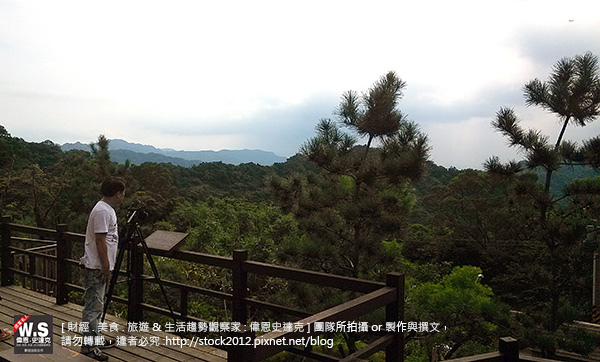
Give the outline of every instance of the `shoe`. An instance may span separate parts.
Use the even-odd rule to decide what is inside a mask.
[[[81,353],[85,355],[98,361],[105,361],[109,359],[109,357],[97,348],[86,347],[82,347],[81,349]]]
[[[0,341],[8,339],[12,337],[13,335],[13,333],[8,329],[4,329],[0,330]]]
[[[113,347],[116,345],[116,340],[113,338],[108,336],[104,336],[104,343],[105,344],[96,346],[101,349],[105,349]]]

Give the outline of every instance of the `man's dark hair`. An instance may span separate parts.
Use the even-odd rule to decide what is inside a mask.
[[[118,177],[109,177],[102,182],[101,188],[101,192],[103,196],[107,197],[111,197],[115,195],[119,192],[125,190],[125,182],[122,178]]]

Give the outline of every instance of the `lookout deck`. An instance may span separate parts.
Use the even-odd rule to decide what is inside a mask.
[[[71,303],[60,305],[56,304],[55,298],[17,286],[0,287],[0,294],[3,298],[0,304],[0,328],[12,328],[14,323],[14,316],[28,314],[53,315],[53,355],[34,355],[14,354],[13,338],[0,342],[0,361],[92,361],[92,359],[80,354],[78,345],[62,346],[62,338],[68,336],[81,336],[81,333],[66,330],[68,322],[81,322],[82,306]],[[105,321],[109,324],[115,322],[118,326],[119,332],[107,332],[106,335],[116,338],[120,336],[131,337],[158,337],[159,345],[135,346],[129,345],[117,346],[102,351],[109,356],[109,361],[199,361],[222,362],[227,361],[227,352],[213,347],[189,347],[169,346],[165,345],[165,337],[178,337],[175,335],[156,331],[127,333],[127,321],[108,314]],[[65,330],[63,334],[63,322]]]

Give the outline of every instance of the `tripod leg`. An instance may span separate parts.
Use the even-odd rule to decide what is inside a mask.
[[[153,260],[152,256],[139,228],[140,227],[136,227],[136,232],[142,245],[152,270],[155,278],[157,281],[170,312],[173,319],[176,324],[177,322],[173,310],[168,299],[157,269]]]
[[[119,273],[124,256],[125,250],[124,244],[119,243],[119,250],[116,258],[114,267],[108,287],[105,296],[104,306],[101,321],[104,322],[108,307],[111,300],[115,285],[116,285]],[[125,235],[127,237],[123,240],[127,241],[129,236]]]

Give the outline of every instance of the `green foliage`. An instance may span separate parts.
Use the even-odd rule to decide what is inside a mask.
[[[405,244],[405,255],[410,261],[429,262],[449,262],[455,265],[473,264],[482,268],[486,281],[505,302],[520,310],[526,307],[546,308],[554,287],[576,304],[586,303],[591,298],[589,286],[591,259],[594,244],[585,240],[585,227],[590,221],[581,208],[590,205],[583,196],[577,203],[558,208],[547,214],[543,225],[540,221],[540,207],[549,203],[542,185],[538,183],[535,174],[519,174],[512,177],[498,177],[497,175],[466,171],[446,187],[437,187],[424,199],[423,208],[426,212],[423,224],[410,227]],[[550,232],[550,236],[544,238],[545,232]]]
[[[578,195],[600,195],[600,177],[595,177],[593,178],[577,179],[572,181],[566,188],[566,193],[573,196]]]
[[[475,341],[468,341],[463,345],[459,348],[457,350],[453,355],[453,357],[458,358],[476,355],[492,352],[495,350],[495,346],[486,345],[479,343]]]
[[[93,162],[101,179],[103,179],[113,174],[115,169],[115,165],[111,163],[110,159],[109,148],[109,140],[103,135],[99,135],[97,143],[90,143],[90,148]]]
[[[409,320],[427,321],[440,323],[440,332],[423,336],[422,344],[429,347],[445,345],[450,348],[442,353],[444,358],[457,357],[484,350],[489,350],[495,343],[500,333],[500,325],[508,323],[508,308],[496,302],[491,288],[480,283],[482,269],[471,266],[455,267],[455,268],[438,282],[427,282],[409,287],[407,291],[407,313]]]
[[[352,177],[345,175],[341,175],[338,180],[338,186],[341,192],[348,194],[352,193],[356,186],[354,179]]]
[[[294,220],[290,215],[283,214],[280,209],[266,204],[256,204],[234,199],[222,199],[212,198],[205,202],[192,203],[181,199],[177,201],[168,219],[175,229],[190,233],[187,246],[191,250],[199,251],[219,255],[231,255],[232,250],[239,249],[246,249],[254,260],[274,262],[276,258],[279,244],[293,241],[301,238]]]
[[[598,58],[590,52],[570,58],[566,57],[558,61],[554,67],[548,81],[543,82],[535,78],[524,86],[526,102],[529,105],[536,105],[546,110],[557,114],[563,118],[576,124],[582,126],[591,121],[600,114],[600,71],[598,65]]]
[[[406,341],[405,346],[405,350],[406,354],[405,361],[408,362],[427,362],[431,361],[430,352],[427,347],[426,343],[420,340],[413,340]]]
[[[550,357],[555,354],[557,349],[565,349],[586,356],[600,346],[600,342],[595,334],[586,331],[574,325],[564,325],[560,328],[553,331],[538,327],[545,322],[545,316],[541,313],[519,313],[515,315],[516,323],[513,323],[513,335],[520,340],[522,346],[530,346],[541,349],[542,355]],[[571,308],[567,303],[566,307],[561,310],[562,313]]]
[[[0,212],[4,214],[13,215],[13,220],[42,227],[48,227],[53,226],[55,222],[65,222],[68,218],[71,225],[79,226],[78,218],[74,216],[75,222],[71,221],[71,216],[80,212],[87,213],[88,207],[80,208],[82,201],[96,198],[94,190],[87,187],[95,178],[86,165],[89,164],[89,158],[80,157],[77,153],[63,153],[59,147],[48,141],[40,143],[27,143],[20,139],[11,137],[6,131],[0,141],[0,147],[6,152],[9,162],[0,166],[5,171],[0,177]]]
[[[561,347],[567,350],[575,352],[586,356],[593,352],[596,348],[600,347],[600,342],[598,339],[597,335],[587,332],[581,328],[577,328],[574,333],[570,331],[571,335],[570,338],[564,338],[561,342]]]
[[[550,187],[550,191],[553,196],[557,198],[563,197],[565,195],[569,195],[569,184],[574,181],[579,180],[597,177],[600,176],[600,172],[596,169],[590,166],[572,166],[566,165],[560,167],[553,173],[552,180]],[[545,174],[544,170],[539,168],[533,170],[538,176],[539,180],[544,180]]]
[[[358,134],[370,137],[386,136],[396,132],[404,119],[404,115],[397,108],[397,104],[403,95],[403,90],[407,84],[399,78],[394,72],[390,72],[383,76],[360,98],[355,91],[349,91],[343,94],[341,103],[337,112],[345,124],[355,129]]]
[[[204,302],[197,302],[193,301],[188,303],[188,309],[190,315],[198,316],[202,316],[204,318],[209,318],[206,320],[216,320],[214,317],[218,315],[218,311],[214,306]],[[211,315],[213,318],[210,318]]]
[[[442,316],[442,321],[447,322],[451,321],[461,313],[469,310],[476,311],[482,311],[486,309],[494,302],[492,298],[493,293],[490,287],[479,283],[479,276],[482,272],[480,268],[469,266],[455,267],[450,274],[444,277],[439,283],[427,282],[413,288],[409,291],[409,296],[414,306],[419,307],[414,312],[419,317],[423,317],[423,320],[430,320],[434,317]]]

